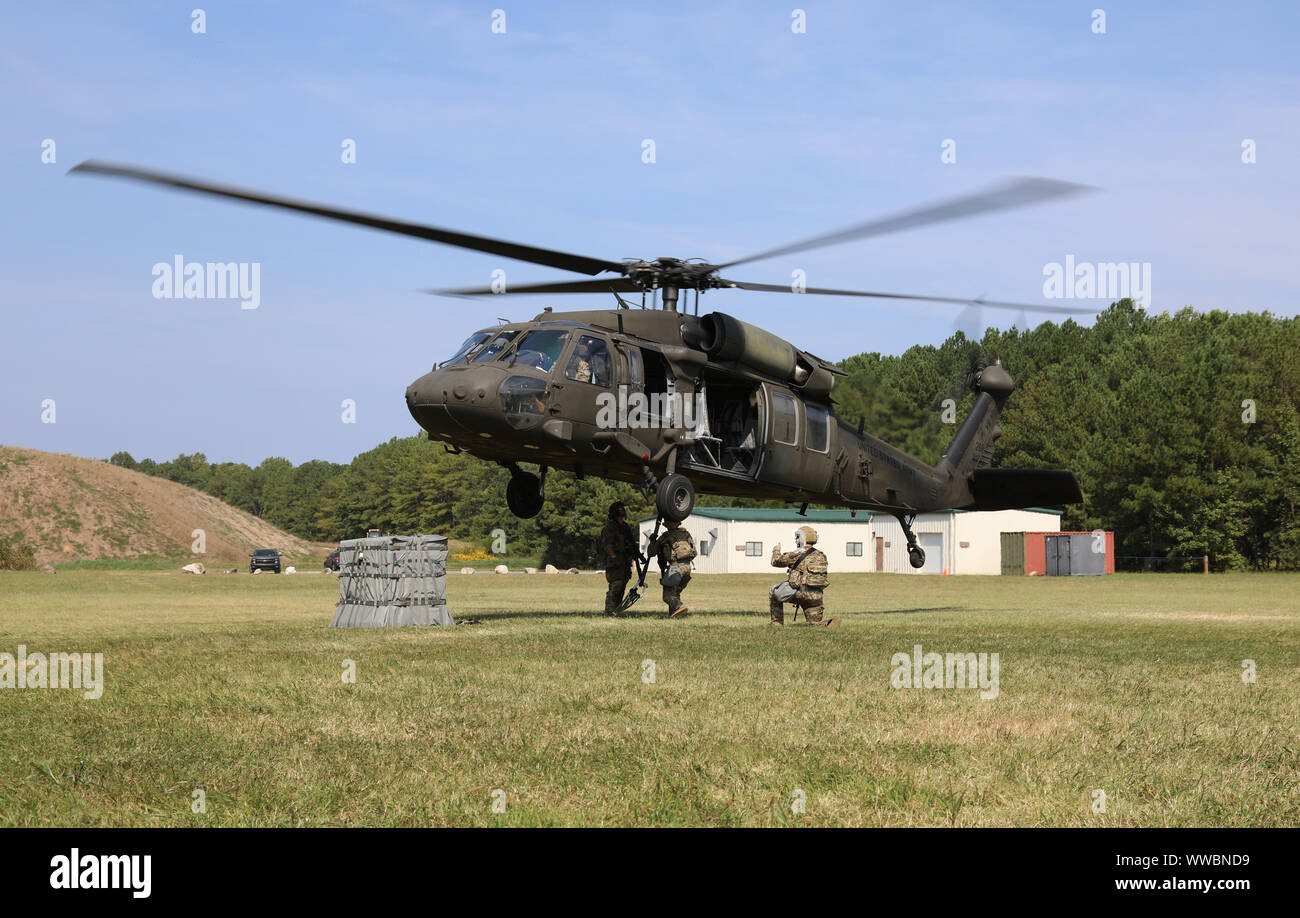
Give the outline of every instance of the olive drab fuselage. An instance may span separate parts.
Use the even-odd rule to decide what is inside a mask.
[[[909,513],[971,504],[972,495],[955,462],[933,468],[835,416],[829,395],[840,370],[749,325],[744,328],[759,345],[739,355],[748,362],[714,357],[700,344],[713,343],[713,353],[728,353],[717,341],[701,342],[700,318],[668,310],[622,309],[540,314],[533,320],[483,330],[471,348],[412,383],[405,392],[409,411],[431,438],[453,450],[504,463],[528,462],[608,479],[642,483],[645,468],[657,475],[675,471],[688,476],[700,492]],[[971,432],[972,448],[987,454],[999,432],[994,421]],[[1014,385],[999,366],[992,388],[999,403]],[[750,415],[727,428],[726,416]],[[738,433],[752,448],[738,451]]]
[[[509,467],[506,504],[521,519],[538,515],[544,502],[545,472],[551,468],[641,484],[665,519],[681,521],[692,511],[695,491],[887,511],[903,523],[914,567],[924,562],[908,521],[919,511],[947,508],[1000,509],[1082,501],[1077,479],[1069,470],[1015,470],[990,468],[1000,409],[1015,385],[998,363],[971,373],[977,400],[939,463],[931,467],[834,415],[831,392],[842,371],[771,333],[719,312],[698,315],[700,293],[719,288],[788,294],[792,288],[722,276],[733,267],[891,232],[1035,204],[1089,190],[1085,186],[1043,178],[1024,178],[720,263],[672,257],[615,261],[363,212],[124,163],[86,160],[69,172],[110,177],[277,209],[557,269],[572,276],[556,282],[435,290],[430,293],[468,297],[529,294],[614,295],[624,309],[554,313],[549,308],[529,322],[505,324],[473,335],[453,357],[407,387],[408,410],[434,440]],[[1093,311],[1087,308],[802,286],[800,296],[865,297],[1068,313]],[[631,309],[619,294],[641,295],[643,309]],[[693,291],[696,315],[677,310]],[[662,310],[644,310],[646,295],[662,302]],[[537,463],[538,475],[520,469],[520,463]]]

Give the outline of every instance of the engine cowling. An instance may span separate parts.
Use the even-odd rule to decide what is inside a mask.
[[[834,385],[835,375],[814,358],[774,334],[725,314],[715,312],[691,319],[682,326],[684,343],[707,353],[710,358],[735,362],[766,376],[781,380],[811,396],[827,396]]]

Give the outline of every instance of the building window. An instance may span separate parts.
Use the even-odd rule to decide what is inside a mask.
[[[859,542],[848,542],[846,545],[846,557],[863,557],[863,543]]]
[[[708,539],[701,539],[699,543],[699,554],[703,557],[707,557],[711,554],[712,546],[712,541]]]
[[[745,553],[747,557],[761,557],[763,553],[763,546],[762,542],[756,541],[750,541],[745,543]]]

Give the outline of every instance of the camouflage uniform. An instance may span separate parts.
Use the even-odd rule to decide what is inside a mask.
[[[828,566],[825,554],[813,547],[809,546],[795,551],[780,553],[774,546],[771,558],[771,566],[789,568],[787,581],[796,591],[791,603],[805,611],[806,620],[811,624],[822,624],[824,611],[823,590],[828,584]],[[784,625],[783,602],[775,597],[779,584],[772,588],[770,595],[771,624]]]
[[[605,601],[605,614],[615,614],[619,612],[627,585],[631,578],[636,541],[630,525],[611,520],[602,528],[601,539],[601,551],[605,559],[605,577],[609,585]],[[607,550],[613,550],[614,558],[610,558]]]
[[[691,562],[696,556],[696,546],[690,533],[678,524],[672,524],[670,528],[663,533],[649,546],[647,555],[658,557],[661,574],[662,598],[672,615],[686,610],[681,599],[681,593],[689,583],[691,574]],[[680,572],[682,578],[676,585],[670,586],[664,582],[664,577],[672,568]]]

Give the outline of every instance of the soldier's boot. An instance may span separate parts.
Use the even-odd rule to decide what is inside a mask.
[[[774,598],[770,599],[770,625],[775,626],[784,626],[783,604]]]
[[[806,618],[809,624],[830,627],[837,627],[840,619],[824,617],[824,607],[818,606],[816,607],[811,607],[805,610]]]
[[[677,618],[684,615],[690,611],[689,606],[684,604],[681,595],[682,592],[690,581],[690,576],[688,572],[684,572],[682,580],[675,590],[674,602],[670,606],[670,617]]]

